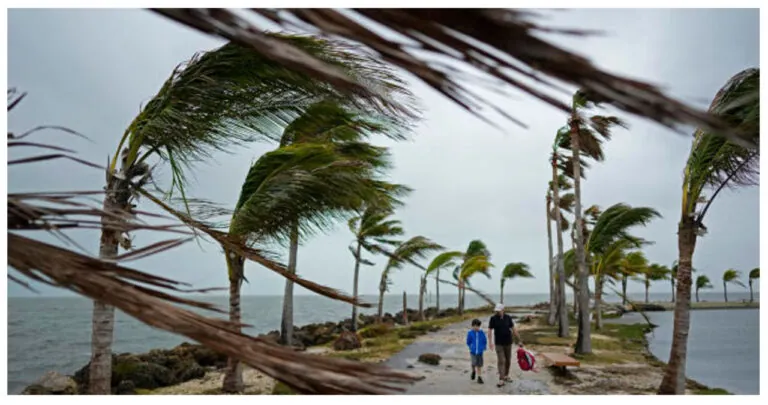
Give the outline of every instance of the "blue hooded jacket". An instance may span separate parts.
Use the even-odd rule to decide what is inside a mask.
[[[476,330],[470,329],[467,334],[466,343],[469,348],[470,354],[477,355],[484,354],[482,353],[486,350],[487,340],[485,333],[482,329]]]

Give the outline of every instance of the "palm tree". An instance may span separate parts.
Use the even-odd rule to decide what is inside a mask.
[[[392,104],[386,92],[351,95],[304,74],[298,74],[242,46],[230,43],[214,51],[198,55],[176,68],[155,97],[150,100],[130,124],[120,140],[108,166],[105,198],[103,206],[106,212],[129,212],[137,192],[151,177],[148,161],[154,158],[170,166],[172,184],[167,197],[178,193],[186,204],[185,181],[192,163],[209,158],[212,151],[225,150],[249,141],[278,139],[281,126],[301,112],[305,106],[317,99],[349,100],[362,109],[385,112]],[[111,382],[111,349],[114,326],[114,307],[94,301],[91,362],[89,373],[89,392],[93,394],[109,394]],[[385,75],[368,72],[377,63],[346,50],[337,49],[329,42],[307,37],[280,36],[280,38],[314,56],[336,64],[345,73],[358,77],[352,70],[364,71],[374,84],[388,79],[389,71]],[[100,257],[110,260],[117,256],[119,246],[130,250],[130,239],[119,231],[117,215],[103,220],[100,250]]]
[[[370,117],[363,112],[358,112],[333,101],[321,101],[312,105],[300,116],[286,127],[280,140],[280,147],[305,143],[333,144],[344,157],[370,165],[376,172],[382,172],[390,167],[388,160],[383,160],[366,145],[363,140],[376,134],[380,134],[392,139],[398,140],[403,138],[403,125],[393,118]],[[281,343],[291,346],[293,335],[293,280],[286,279],[283,303],[280,336]],[[292,226],[289,243],[288,271],[295,274],[300,233],[298,218]]]
[[[557,188],[551,180],[548,186],[546,197],[547,221],[548,251],[550,295],[550,300],[548,318],[548,323],[553,326],[556,322],[557,308],[557,303],[559,299],[556,272],[556,260],[554,256],[552,245],[552,236],[551,223],[558,215],[560,219],[560,231],[566,231],[570,225],[565,218],[562,211],[572,212],[574,194],[570,193],[559,196],[559,213],[555,213],[552,207],[553,196],[555,187],[560,191],[568,190],[572,187],[568,179],[565,175],[559,175]]]
[[[377,321],[381,322],[383,315],[383,305],[384,293],[388,291],[388,287],[390,283],[389,277],[392,271],[400,269],[406,263],[415,265],[421,269],[426,270],[423,266],[416,262],[417,259],[424,259],[429,252],[444,250],[444,247],[422,236],[416,236],[400,244],[392,253],[382,274],[379,287],[379,296]],[[421,278],[420,284],[419,301],[419,318],[424,321],[423,305],[426,282],[427,272],[425,271]]]
[[[503,269],[501,274],[500,285],[500,300],[499,302],[503,304],[504,300],[504,287],[507,279],[522,278],[533,278],[534,276],[530,273],[528,265],[519,261],[514,263],[508,263]]]
[[[358,297],[358,285],[360,264],[374,265],[361,256],[363,250],[372,254],[388,252],[388,247],[400,246],[401,242],[395,238],[403,235],[404,231],[399,220],[392,219],[393,212],[390,207],[374,204],[367,204],[362,213],[350,219],[348,224],[350,230],[355,236],[354,242],[349,248],[355,260],[353,283],[353,296]],[[352,328],[355,332],[358,327],[357,306],[352,307]]]
[[[655,263],[649,265],[645,271],[641,273],[643,277],[636,280],[644,282],[645,294],[645,303],[648,304],[649,302],[649,292],[650,286],[653,281],[667,280],[669,277],[670,269],[663,265]]]
[[[727,284],[730,283],[738,285],[745,288],[747,287],[738,279],[742,274],[738,271],[733,269],[729,269],[724,272],[722,277],[724,292],[724,296],[725,302],[728,302],[727,291]]]
[[[325,228],[331,223],[329,219],[341,217],[357,206],[360,199],[370,199],[378,197],[380,193],[371,179],[374,168],[382,166],[387,157],[386,150],[378,147],[358,145],[359,148],[367,148],[368,160],[364,161],[350,159],[344,151],[346,146],[336,146],[329,144],[297,143],[265,154],[252,165],[243,184],[229,227],[229,237],[251,244],[265,244],[276,241],[296,240],[299,233],[305,235]],[[230,322],[240,324],[240,290],[244,277],[244,258],[236,253],[225,248],[226,259],[230,284]],[[242,392],[242,374],[238,362],[231,358],[224,381],[224,392]]]
[[[713,287],[709,279],[706,275],[699,275],[696,279],[695,294],[696,302],[699,302],[699,290],[702,289],[712,289]]]
[[[464,285],[472,277],[477,274],[483,274],[490,279],[490,270],[493,266],[490,262],[491,254],[484,242],[478,239],[470,241],[468,246],[462,257],[463,260],[458,272],[458,281],[460,292],[460,299],[458,309],[459,314],[463,314],[465,292]]]
[[[622,203],[618,203],[603,211],[598,218],[586,241],[585,247],[589,255],[592,268],[591,273],[596,275],[595,296],[595,304],[597,308],[596,324],[598,328],[602,327],[601,311],[600,311],[603,280],[606,274],[616,273],[615,267],[619,264],[623,249],[638,248],[645,244],[650,243],[640,238],[628,234],[629,229],[638,226],[645,226],[652,220],[661,216],[655,209],[647,207],[632,207]],[[587,334],[583,345],[577,345],[575,349],[579,354],[581,350],[591,350],[591,343]],[[580,299],[579,306],[580,313],[584,311],[584,303]],[[588,291],[579,291],[580,296],[586,294],[589,299]],[[580,290],[584,289],[588,284],[577,285]]]
[[[572,163],[574,170],[574,188],[575,200],[574,241],[577,266],[579,293],[578,336],[576,346],[576,353],[591,353],[591,347],[589,313],[589,296],[588,287],[589,273],[586,261],[587,252],[585,247],[584,230],[581,208],[581,153],[597,161],[603,161],[602,138],[606,140],[610,139],[612,127],[623,124],[618,118],[611,116],[603,116],[595,115],[588,117],[583,115],[582,110],[597,104],[585,91],[577,91],[572,98],[572,103],[568,126],[561,129],[565,134],[561,135],[561,139],[569,138],[572,155]]]
[[[436,304],[437,310],[439,313],[440,304],[439,297],[440,299],[439,287],[440,281],[440,270],[452,268],[456,269],[460,267],[459,260],[463,255],[463,252],[453,251],[448,252],[444,252],[436,256],[430,263],[425,270],[425,277],[434,274],[436,283]],[[458,274],[456,278],[458,282]]]
[[[760,275],[760,269],[758,268],[753,268],[749,273],[749,277],[748,281],[750,292],[750,302],[754,302],[753,291],[753,280],[758,279],[759,279]]]
[[[667,369],[659,389],[659,394],[685,394],[685,367],[687,352],[687,338],[690,326],[691,264],[697,238],[704,235],[706,231],[703,221],[708,210],[719,194],[726,187],[743,187],[759,184],[759,149],[747,148],[731,142],[719,134],[699,128],[695,134],[689,157],[684,170],[681,218],[678,227],[678,244],[679,250],[674,332]],[[730,79],[715,96],[709,111],[737,129],[728,132],[738,132],[740,137],[759,144],[759,69],[746,69]],[[708,189],[713,191],[707,199],[703,194]]]
[[[622,296],[622,304],[627,305],[627,293],[628,281],[631,277],[642,274],[647,274],[648,265],[648,261],[643,252],[641,251],[633,251],[626,254],[623,259],[620,270],[621,274]],[[646,289],[646,298],[647,296],[647,287]]]

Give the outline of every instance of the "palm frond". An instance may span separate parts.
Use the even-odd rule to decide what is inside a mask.
[[[586,249],[591,252],[598,254],[604,252],[606,248],[619,239],[628,239],[632,240],[637,244],[643,242],[638,238],[634,237],[627,232],[632,227],[647,225],[651,220],[662,217],[660,213],[654,209],[649,207],[632,207],[622,203],[618,203],[605,210],[600,216],[596,222],[590,234],[586,244]]]
[[[551,93],[564,91],[553,81],[558,80],[575,85],[588,93],[591,100],[609,104],[628,112],[649,118],[667,126],[683,123],[709,129],[750,145],[751,138],[742,137],[721,120],[666,96],[655,86],[608,73],[596,67],[588,60],[541,39],[535,35],[542,32],[554,32],[582,35],[587,31],[554,29],[534,23],[530,11],[504,9],[357,9],[340,11],[329,9],[250,9],[255,13],[287,28],[317,30],[324,34],[358,42],[377,53],[377,58],[406,70],[453,101],[479,116],[483,108],[491,108],[513,121],[517,121],[469,89],[465,84],[482,84],[483,78],[490,78],[489,89],[506,94],[509,87],[519,89],[565,112],[570,111],[570,105],[559,100]],[[225,9],[154,9],[157,13],[207,33],[218,35],[250,47],[267,58],[295,70],[320,79],[351,92],[360,92],[362,88],[359,80],[287,42],[265,35],[253,23]],[[416,56],[416,51],[431,53],[477,69],[478,76],[442,63],[429,63],[424,56]],[[378,29],[383,26],[392,32],[404,35],[410,43],[394,41],[381,36]],[[374,29],[361,24],[360,17],[380,25]],[[534,79],[535,86],[526,85],[520,79]],[[531,69],[544,73],[546,78],[536,75]]]
[[[502,280],[506,279],[519,278],[531,278],[535,277],[530,273],[529,266],[525,263],[519,262],[515,262],[506,264],[503,269],[501,275]]]
[[[759,279],[760,277],[760,270],[759,268],[755,268],[750,271],[748,276],[749,280]]]
[[[441,253],[434,258],[427,267],[425,271],[428,275],[438,270],[451,267],[456,267],[458,264],[457,259],[463,257],[464,253],[459,251],[449,251]]]
[[[713,287],[709,278],[705,275],[698,275],[696,279],[696,285],[695,283],[696,289],[697,291],[701,289],[709,289],[713,288]]]
[[[433,252],[444,250],[444,247],[423,236],[416,236],[399,245],[394,251],[395,258],[390,258],[389,264],[387,266],[388,269],[400,269],[406,262],[420,267],[424,267],[416,261],[419,259],[425,259],[427,255]]]

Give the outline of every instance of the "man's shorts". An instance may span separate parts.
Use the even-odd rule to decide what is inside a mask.
[[[483,365],[483,355],[481,354],[476,355],[474,354],[470,354],[472,367],[482,367]]]

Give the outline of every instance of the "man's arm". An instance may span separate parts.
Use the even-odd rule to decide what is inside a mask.
[[[493,317],[489,320],[488,333],[487,339],[488,341],[488,345],[491,350],[495,349],[494,348],[493,335],[494,321]]]
[[[512,333],[517,339],[519,345],[523,347],[523,343],[522,339],[519,334],[515,325],[513,324],[511,329]]]

